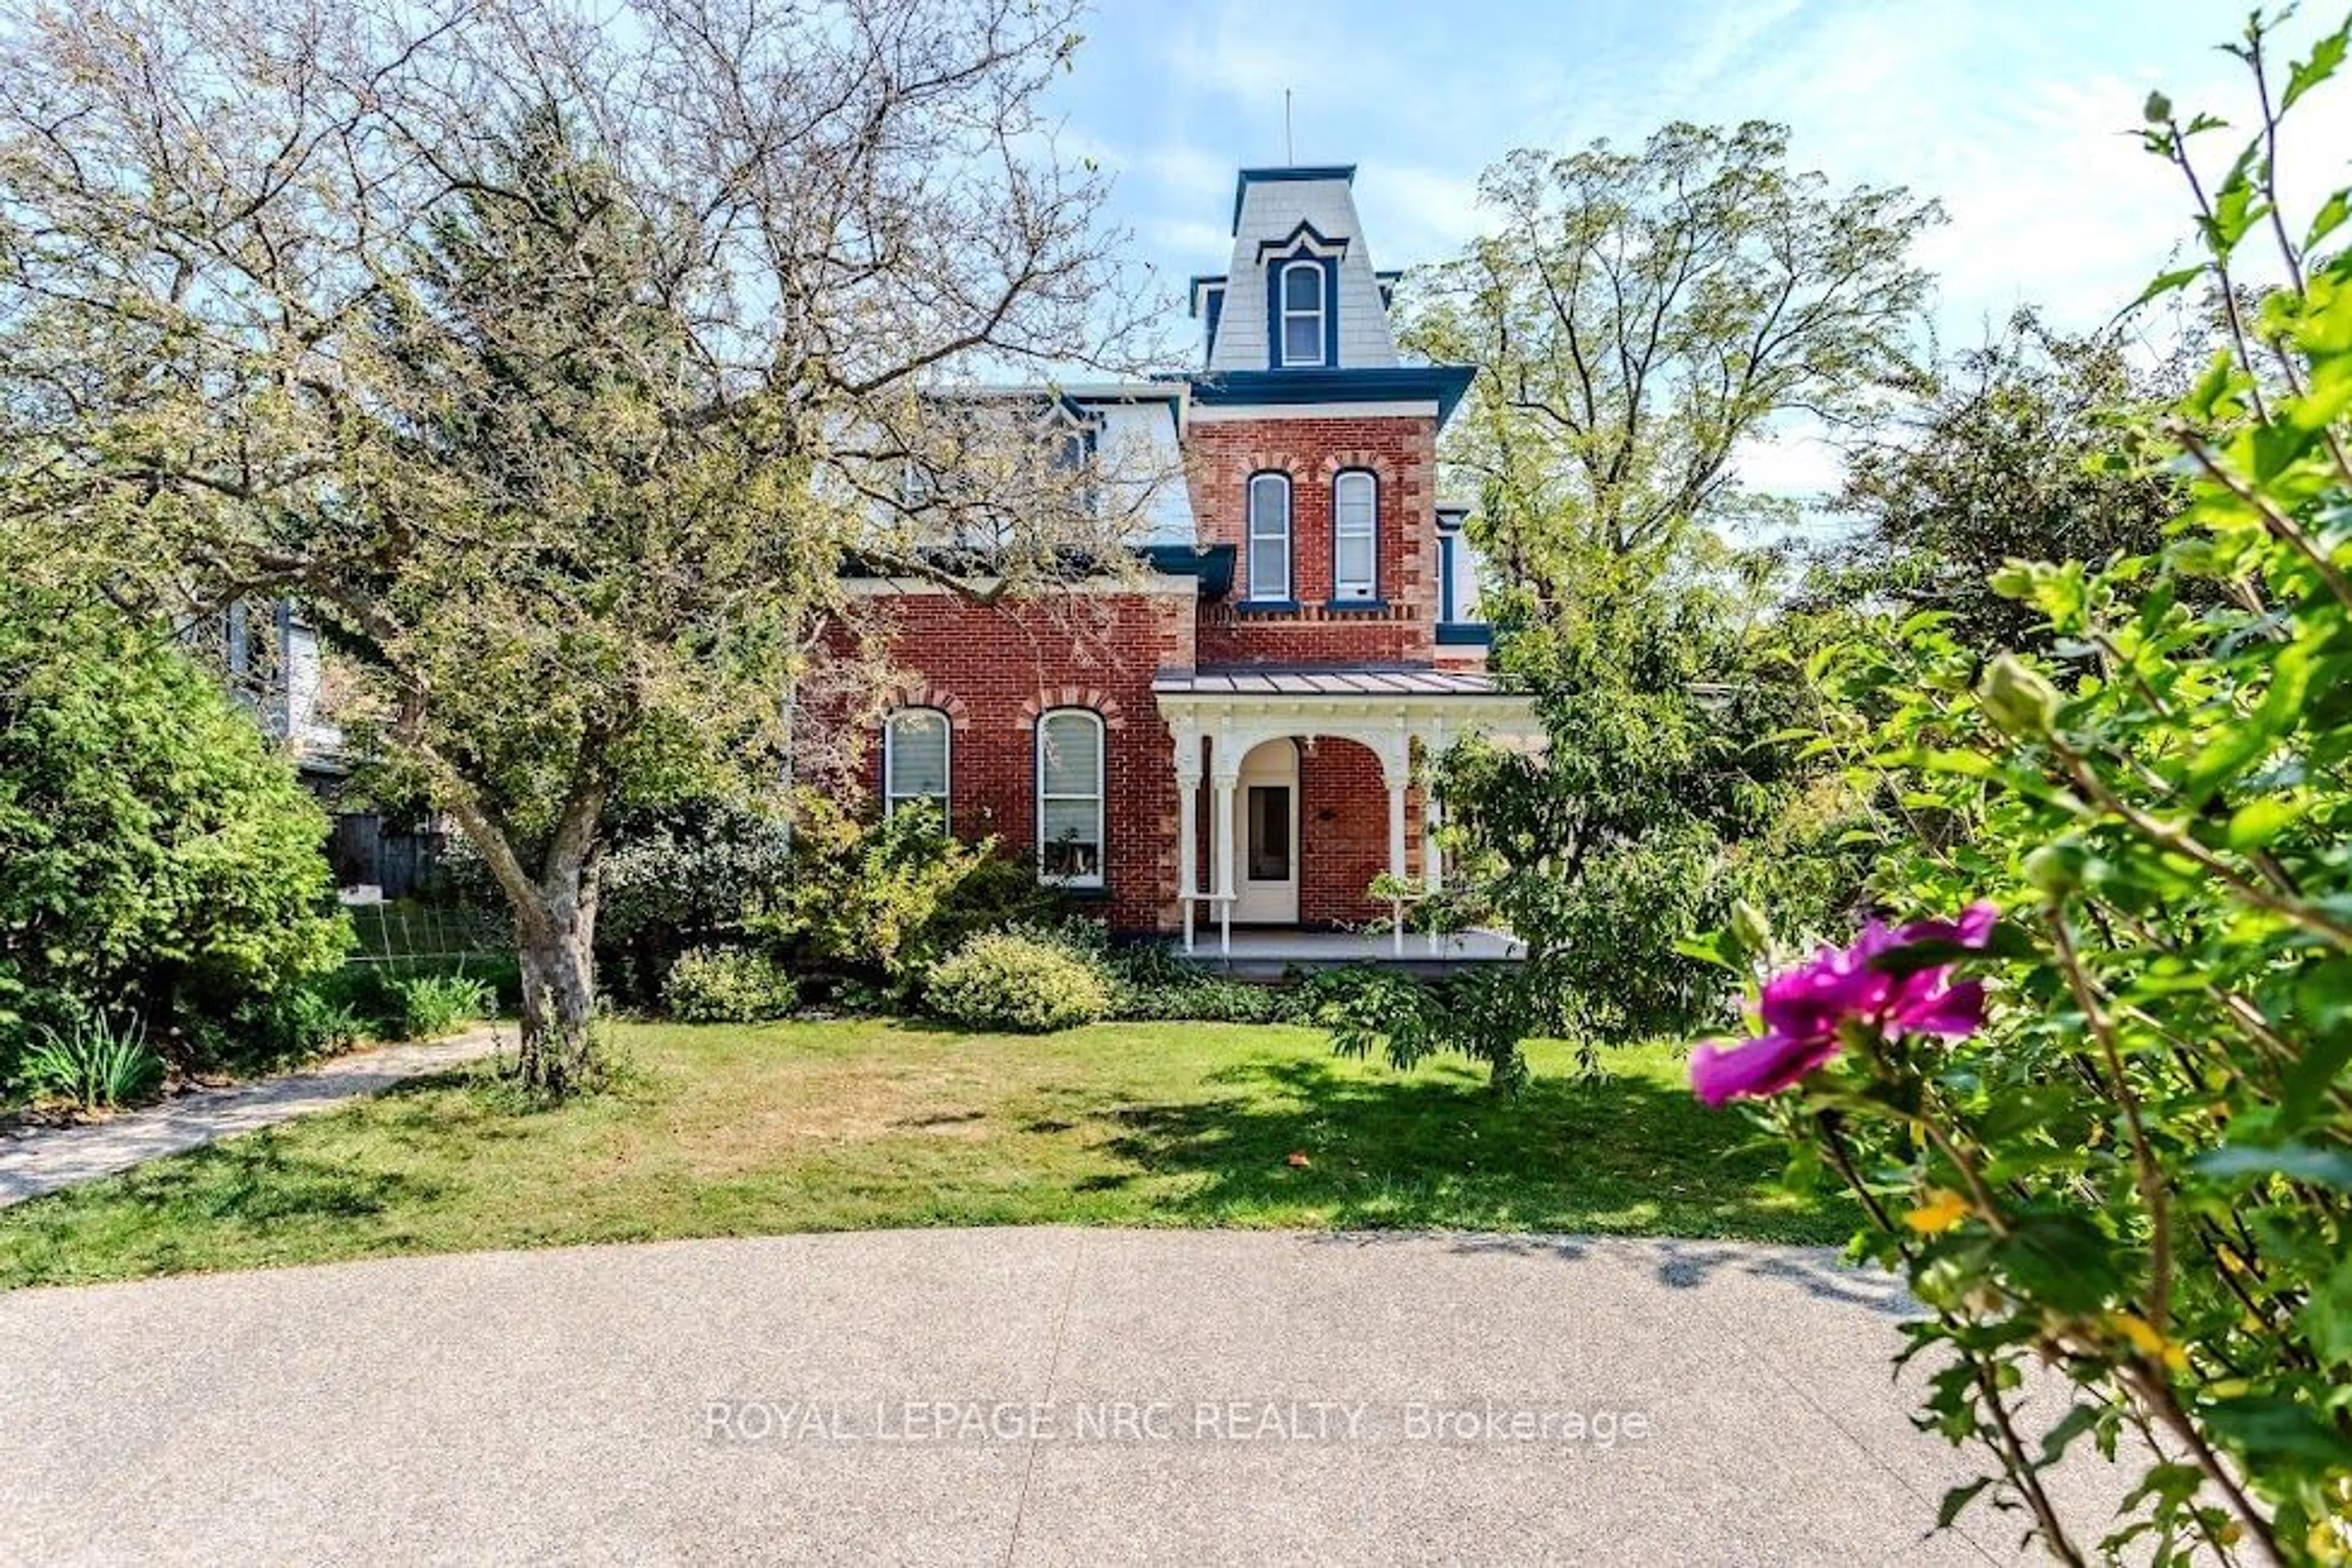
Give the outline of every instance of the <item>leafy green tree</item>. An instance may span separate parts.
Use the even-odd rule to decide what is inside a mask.
[[[2123,328],[2074,338],[2054,332],[2031,311],[2013,316],[2002,335],[1937,369],[1928,395],[1854,446],[1836,507],[1859,518],[1862,531],[1832,553],[1837,569],[1822,586],[1837,596],[1874,595],[1904,609],[1941,611],[1956,637],[1981,647],[2018,646],[2034,636],[2042,620],[2032,607],[1995,594],[1989,582],[2011,558],[2092,561],[2154,552],[2187,498],[2183,479],[2143,457],[2131,434],[2128,415],[2160,407],[2182,393],[2209,356],[2203,332],[2186,333],[2151,364]]]
[[[943,392],[975,372],[1092,361],[1120,337],[1101,180],[1055,160],[1033,105],[1076,44],[1060,0],[851,0],[782,8],[744,0],[648,0],[587,15],[562,0],[386,7],[334,0],[294,13],[255,0],[94,5],[10,12],[0,39],[0,378],[23,439],[0,453],[0,500],[42,566],[171,614],[265,590],[300,597],[362,680],[347,728],[401,764],[460,825],[512,910],[523,977],[522,1078],[552,1093],[593,1079],[599,873],[615,812],[700,795],[755,795],[782,775],[795,698],[845,553],[954,581],[926,545],[985,538],[991,581],[1017,592],[1076,541],[1119,532],[1115,506],[1072,505],[1074,486],[1022,420],[942,419]],[[1000,448],[987,492],[904,483],[941,449]]]
[[[349,942],[321,851],[328,821],[256,722],[160,627],[17,589],[0,602],[0,1058],[37,1024],[68,1029],[82,1014],[135,1015],[156,1038],[179,1023],[278,994],[338,963]]]
[[[1405,342],[1435,359],[1479,367],[1464,409],[1450,428],[1445,460],[1480,488],[1479,542],[1498,570],[1547,604],[1578,594],[1590,562],[1672,552],[1692,529],[1740,517],[1746,504],[1733,459],[1739,447],[1787,416],[1842,424],[1864,416],[1882,389],[1916,381],[1911,342],[1929,279],[1908,259],[1912,244],[1941,214],[1901,190],[1858,187],[1832,195],[1822,174],[1790,170],[1786,128],[1752,121],[1733,128],[1669,124],[1635,152],[1600,142],[1570,153],[1523,149],[1487,170],[1480,187],[1495,225],[1458,258],[1414,277]]]
[[[1419,282],[1407,340],[1424,353],[1480,366],[1443,457],[1481,487],[1474,530],[1502,582],[1486,607],[1500,626],[1493,666],[1533,696],[1549,742],[1540,756],[1462,746],[1440,771],[1455,853],[1489,873],[1478,893],[1528,947],[1526,964],[1486,983],[1496,994],[1425,1010],[1357,1008],[1342,1046],[1360,1049],[1369,1026],[1401,1064],[1432,1048],[1454,1048],[1487,1062],[1499,1088],[1518,1081],[1521,1037],[1564,1027],[1590,1043],[1678,1026],[1720,989],[1699,963],[1675,952],[1692,916],[1751,893],[1801,926],[1843,891],[1835,873],[1790,879],[1753,846],[1790,847],[1769,836],[1816,773],[1780,734],[1806,707],[1801,626],[1766,615],[1773,558],[1727,548],[1715,531],[1750,510],[1737,483],[1735,451],[1782,416],[1857,418],[1886,385],[1914,380],[1907,342],[1927,280],[1907,259],[1910,241],[1938,215],[1900,191],[1828,192],[1823,176],[1788,170],[1785,130],[1751,122],[1734,129],[1669,125],[1638,152],[1517,153],[1488,173],[1482,187],[1498,226]]]
[[[1766,837],[1810,769],[1794,742],[1764,741],[1808,719],[1813,697],[1776,620],[1738,618],[1717,594],[1628,573],[1618,588],[1582,598],[1511,634],[1497,651],[1497,666],[1531,691],[1549,742],[1539,755],[1467,742],[1438,766],[1452,853],[1480,874],[1472,895],[1524,942],[1525,960],[1440,999],[1387,986],[1333,1013],[1343,1049],[1360,1052],[1379,1034],[1391,1061],[1403,1067],[1433,1050],[1452,1049],[1486,1064],[1496,1089],[1512,1089],[1524,1079],[1523,1039],[1561,1033],[1590,1045],[1685,1026],[1721,992],[1720,977],[1677,948],[1689,931],[1722,919],[1743,894],[1767,906],[1793,929],[1820,924],[1848,880],[1836,877],[1826,893],[1759,849],[1787,847]]]

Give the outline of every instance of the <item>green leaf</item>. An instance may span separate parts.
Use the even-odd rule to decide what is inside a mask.
[[[2329,195],[2315,216],[2305,238],[2304,247],[2306,250],[2316,247],[2352,216],[2352,195],[2340,188]]]
[[[2264,847],[2305,814],[2306,805],[2294,797],[2283,795],[2259,796],[2236,810],[2230,818],[2224,837],[2231,849],[2245,851]]]
[[[2315,1288],[2298,1316],[2315,1348],[2326,1361],[2337,1363],[2352,1361],[2352,1256],[2338,1260],[2335,1268]]]
[[[2302,1051],[2282,1078],[2275,1129],[2291,1134],[2307,1123],[2322,1107],[2326,1093],[2352,1060],[2352,959],[2338,957],[2315,964],[2302,976],[2296,984],[2296,1004],[2306,1032]]]
[[[1676,939],[1673,944],[1674,951],[1683,956],[1743,974],[1747,972],[1744,955],[1736,937],[1727,930],[1717,930],[1699,935]]]
[[[2273,663],[2271,685],[2253,712],[2221,727],[2190,762],[2181,784],[2189,801],[2200,805],[2221,784],[2268,754],[2278,737],[2293,726],[2301,713],[2311,674],[2311,659],[2301,647],[2289,647]]]
[[[2196,280],[2206,269],[2202,264],[2164,272],[2156,277],[2126,308],[2126,313],[2161,297],[2178,291]]]
[[[2299,1460],[2331,1467],[2352,1465],[2352,1445],[2309,1406],[2282,1395],[2252,1395],[2217,1402],[2204,1408],[2205,1421],[2257,1469],[2270,1462]]]
[[[2205,1175],[2222,1178],[2276,1175],[2352,1193],[2352,1152],[2294,1142],[2269,1146],[2225,1145],[2199,1156],[2193,1163]]]
[[[2024,1215],[2014,1219],[2009,1235],[1990,1240],[1989,1251],[2020,1295],[2062,1312],[2084,1315],[2103,1310],[2120,1290],[2121,1278],[2110,1240],[2087,1215],[2069,1210]]]
[[[2001,769],[1994,760],[1977,752],[1963,750],[1936,750],[1922,753],[1916,759],[1916,764],[1923,772],[1974,778],[1992,778],[2000,776]]]
[[[2352,44],[2352,19],[2348,19],[2343,27],[2317,40],[2310,58],[2294,66],[2280,104],[2281,114],[2291,108],[2307,92],[2330,79],[2345,59],[2348,44]]]

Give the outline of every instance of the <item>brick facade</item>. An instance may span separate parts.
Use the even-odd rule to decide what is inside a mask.
[[[1324,738],[1305,748],[1301,759],[1300,847],[1300,921],[1309,927],[1360,925],[1388,918],[1389,907],[1366,898],[1366,889],[1388,866],[1388,796],[1379,759],[1367,747],[1350,741]],[[1407,794],[1407,854],[1410,873],[1420,873],[1422,839],[1419,790]]]
[[[1203,664],[1433,663],[1440,591],[1435,533],[1435,421],[1433,417],[1382,416],[1242,419],[1196,423],[1189,434],[1187,473],[1202,542],[1234,545],[1245,571],[1246,487],[1253,474],[1279,471],[1292,480],[1293,598],[1297,609],[1259,612],[1229,603],[1202,606],[1199,653]],[[1332,486],[1337,475],[1352,468],[1375,474],[1378,531],[1377,608],[1332,602]]]
[[[1105,721],[1105,916],[1122,931],[1171,931],[1179,926],[1179,789],[1170,730],[1153,691],[1155,676],[1305,671],[1306,703],[1266,705],[1270,681],[1249,683],[1254,704],[1223,731],[1238,745],[1289,731],[1299,747],[1294,852],[1302,925],[1364,925],[1389,913],[1364,895],[1389,863],[1389,793],[1374,744],[1402,744],[1411,715],[1400,704],[1391,731],[1367,727],[1367,694],[1417,691],[1412,673],[1479,665],[1478,651],[1437,644],[1443,595],[1436,494],[1438,426],[1469,384],[1469,367],[1408,365],[1400,360],[1349,190],[1353,170],[1336,167],[1243,172],[1234,213],[1233,264],[1226,276],[1196,280],[1196,309],[1213,288],[1232,308],[1211,313],[1206,373],[1181,385],[1164,381],[1066,392],[1101,423],[1167,442],[1159,473],[1184,475],[1154,496],[1148,534],[1164,574],[1148,589],[1125,581],[1046,601],[984,605],[930,589],[894,595],[869,582],[861,591],[860,652],[881,656],[901,677],[880,708],[919,705],[942,710],[951,720],[950,819],[962,837],[993,836],[1024,856],[1037,847],[1037,723],[1053,708],[1087,708]],[[1335,254],[1328,353],[1294,366],[1261,322],[1275,271],[1303,223]],[[1270,471],[1289,479],[1291,546],[1287,596],[1279,604],[1247,603],[1249,481]],[[1356,471],[1374,479],[1375,578],[1371,600],[1334,600],[1334,481]],[[883,741],[871,710],[828,732],[849,742],[829,753],[878,791]],[[1214,793],[1205,768],[1197,811],[1198,889],[1213,888]],[[1230,546],[1237,580],[1227,592],[1198,593],[1221,574],[1191,546]],[[1422,868],[1421,801],[1407,794],[1407,874]],[[1171,699],[1187,727],[1215,721],[1188,695]],[[1245,822],[1234,828],[1237,887],[1247,845]],[[1357,738],[1314,734],[1318,721]]]
[[[876,607],[882,649],[904,677],[887,705],[941,707],[954,723],[950,786],[950,824],[961,837],[995,836],[1015,854],[1034,854],[1037,819],[1035,726],[1041,712],[1076,707],[1097,712],[1104,722],[1106,825],[1104,914],[1118,931],[1167,931],[1175,927],[1177,800],[1169,733],[1150,689],[1157,669],[1189,666],[1192,659],[1194,604],[1176,595],[1121,591],[1052,602],[979,604],[941,592],[893,596]],[[862,753],[861,782],[869,797],[879,795],[882,758],[880,728],[872,725]]]

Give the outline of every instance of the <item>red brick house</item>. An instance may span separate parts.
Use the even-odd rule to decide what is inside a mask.
[[[1075,596],[986,604],[902,579],[857,583],[905,684],[870,741],[867,778],[886,811],[919,797],[941,802],[956,832],[997,834],[1073,894],[1098,899],[1114,930],[1183,935],[1255,926],[1313,930],[1365,924],[1392,912],[1367,890],[1381,872],[1443,882],[1422,763],[1469,731],[1528,732],[1528,707],[1489,680],[1461,510],[1437,499],[1436,437],[1471,382],[1471,368],[1401,360],[1388,316],[1395,274],[1376,271],[1358,220],[1348,166],[1243,170],[1237,184],[1229,270],[1192,280],[1192,307],[1206,339],[1201,369],[1148,383],[1062,389],[1061,405],[1089,442],[1120,440],[1160,450],[1180,478],[1143,509],[1142,571]]]

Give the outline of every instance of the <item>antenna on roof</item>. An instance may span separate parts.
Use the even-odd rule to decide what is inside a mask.
[[[1292,89],[1285,87],[1285,104],[1286,165],[1295,164],[1296,161],[1292,128]]]

